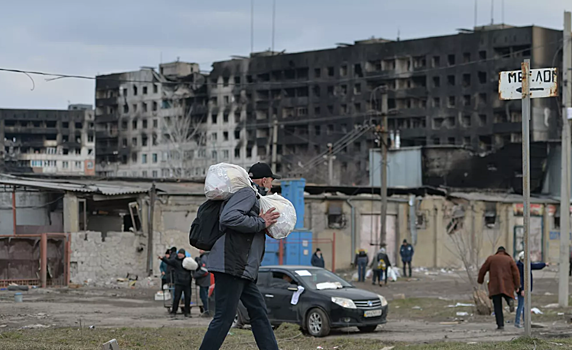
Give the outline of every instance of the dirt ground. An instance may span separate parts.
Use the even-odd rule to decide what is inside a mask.
[[[495,331],[494,316],[476,316],[474,308],[466,306],[452,307],[459,303],[470,303],[471,290],[462,275],[454,273],[417,271],[412,279],[402,279],[380,288],[369,283],[354,283],[357,287],[374,291],[385,296],[389,300],[390,310],[387,325],[381,326],[372,334],[362,334],[351,328],[334,331],[329,338],[370,339],[393,343],[421,344],[440,341],[468,343],[473,342],[509,341],[520,336],[523,332],[513,326],[514,314],[505,313],[506,328],[504,332]],[[181,317],[170,319],[162,301],[154,301],[154,295],[158,288],[121,288],[117,289],[82,287],[78,289],[63,288],[55,289],[34,289],[24,293],[24,303],[14,303],[14,292],[0,291],[0,334],[16,330],[56,328],[87,329],[92,326],[96,329],[153,328],[205,328],[211,320],[198,317],[199,310],[193,307],[191,320]],[[539,328],[534,329],[535,336],[542,338],[572,338],[572,327],[568,324],[572,309],[546,308],[550,304],[557,303],[557,281],[555,272],[545,271],[535,271],[534,289],[532,304],[542,311],[544,315],[534,315],[532,320]],[[406,299],[401,299],[401,293]]]

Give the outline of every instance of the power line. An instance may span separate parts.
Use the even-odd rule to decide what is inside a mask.
[[[454,69],[471,65],[507,59],[516,54],[527,52],[561,42],[562,38],[551,42],[516,51],[499,57],[494,57],[472,61],[454,65],[441,67],[435,67],[422,70],[399,72],[390,71],[375,75],[370,75],[366,77],[351,77],[332,80],[318,78],[311,80],[297,80],[290,82],[279,81],[275,82],[268,81],[266,82],[249,82],[237,84],[242,87],[257,85],[296,86],[303,84],[336,83],[349,82],[357,80],[366,80],[398,78],[402,76],[410,77],[413,74],[421,74],[444,70]],[[0,72],[16,73],[52,77],[49,81],[68,78],[73,79],[77,79],[103,81],[113,81],[127,83],[144,83],[169,85],[194,84],[191,82],[141,80],[133,79],[123,79],[109,76],[111,75],[120,75],[125,73],[121,73],[106,75],[92,76],[68,74],[8,68],[0,68]],[[202,85],[209,86],[221,87],[225,84],[207,82]]]

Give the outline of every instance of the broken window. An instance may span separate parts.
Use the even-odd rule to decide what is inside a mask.
[[[447,234],[453,234],[462,229],[463,227],[465,212],[462,206],[454,206],[451,210],[451,217],[448,224],[447,223],[446,231],[447,229]]]
[[[246,158],[251,158],[252,156],[252,148],[248,147],[246,150]]]
[[[230,99],[229,96],[225,96],[224,95],[223,100],[224,105],[228,105],[230,103]]]
[[[332,86],[328,86],[327,91],[328,91],[328,95],[330,96],[334,96],[334,87]]]
[[[142,136],[142,146],[147,146],[148,141],[148,137],[144,134]]]
[[[334,75],[334,67],[329,67],[327,68],[328,74],[328,76],[333,77]]]
[[[485,51],[479,51],[479,59],[484,60],[487,58],[487,52]]]
[[[448,144],[450,145],[454,145],[456,143],[456,139],[453,137],[449,137],[448,140]]]
[[[328,208],[328,227],[332,229],[340,229],[344,227],[345,227],[345,219],[341,204],[335,203],[330,203],[329,207]]]
[[[357,63],[358,64],[354,64],[354,72],[355,76],[360,78],[363,77],[363,73],[362,69],[361,64]]]
[[[451,86],[455,86],[455,77],[454,75],[450,75],[447,77],[448,85]]]
[[[158,106],[157,102],[153,101],[155,102],[152,102],[152,111],[157,111]]]
[[[434,67],[435,68],[440,66],[440,57],[438,56],[433,56],[432,61],[432,67]]]
[[[320,97],[321,93],[320,92],[320,86],[316,85],[314,87],[313,85],[312,91],[314,96],[316,97]]]
[[[471,143],[471,138],[469,137],[464,137],[463,139],[463,143],[465,146],[469,146]]]
[[[463,74],[463,87],[469,87],[471,84],[471,75],[467,73],[468,74]]]
[[[327,133],[328,135],[332,135],[334,132],[334,125],[332,124],[328,124],[327,127]]]
[[[464,95],[463,98],[463,105],[466,106],[470,106],[471,104],[471,96],[469,95]]]
[[[148,112],[148,108],[147,103],[142,103],[143,111],[144,112]]]
[[[438,138],[433,138],[433,145],[440,145],[440,139]]]
[[[314,128],[314,134],[317,136],[321,135],[321,126],[319,125],[315,125]]]
[[[225,112],[223,115],[223,123],[228,123],[229,121],[229,116],[228,112]]]
[[[234,132],[234,136],[235,140],[241,139],[240,138],[240,130],[235,130]]]
[[[133,94],[135,97],[138,93],[138,89],[137,86],[133,86]]]
[[[354,86],[354,94],[361,94],[362,90],[361,84],[357,83]]]
[[[297,110],[297,116],[306,116],[308,115],[308,111],[307,107],[298,107]]]
[[[142,121],[142,127],[143,129],[147,129],[148,125],[148,121],[146,119]]]
[[[433,129],[439,129],[443,126],[444,120],[444,118],[437,117],[433,119]]]
[[[144,86],[142,90],[143,90],[143,93],[144,95],[148,93],[148,89],[147,86]]]
[[[137,137],[133,137],[131,142],[132,146],[137,146]]]
[[[347,85],[341,85],[340,88],[342,95],[346,95],[347,93]]]
[[[132,106],[133,112],[137,112],[138,106],[138,104],[133,104]]]
[[[217,124],[218,118],[217,120],[218,116],[217,114],[212,114],[211,116],[211,120],[212,124]]]
[[[463,54],[463,63],[469,63],[471,60],[471,54],[467,52]]]
[[[484,107],[486,105],[487,99],[487,94],[485,93],[479,93],[479,106]]]
[[[455,96],[449,96],[448,101],[448,107],[455,107]]]
[[[479,117],[479,122],[480,126],[486,126],[487,122],[487,116],[484,114],[480,114]]]
[[[137,121],[136,119],[132,121],[132,129],[135,130],[138,128],[138,119]]]
[[[129,109],[128,104],[124,104],[123,107],[123,113],[128,113],[129,111]]]
[[[355,103],[354,104],[354,111],[357,113],[361,112],[361,103],[357,102]]]
[[[448,57],[448,65],[451,66],[455,65],[455,55],[453,54],[449,54]]]
[[[487,82],[487,73],[483,71],[479,71],[478,74],[479,83],[482,84],[486,84]]]
[[[340,76],[343,77],[347,76],[348,72],[348,68],[347,65],[342,65],[340,68]]]
[[[470,127],[471,125],[471,115],[464,115],[462,118],[462,126],[465,127]]]
[[[315,68],[314,71],[314,77],[316,78],[320,78],[321,76],[321,68]]]
[[[433,87],[435,88],[439,88],[440,86],[440,77],[438,76],[434,77],[433,78]]]
[[[439,97],[435,97],[432,99],[432,103],[433,107],[438,108],[442,107],[441,106],[440,98]]]

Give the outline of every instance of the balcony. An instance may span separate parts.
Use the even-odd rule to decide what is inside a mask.
[[[116,155],[119,153],[118,148],[115,146],[102,146],[96,148],[96,152],[97,156]]]
[[[493,125],[493,132],[496,133],[521,133],[522,131],[522,125],[520,122],[512,123],[509,122],[505,123],[497,123]]]
[[[113,130],[111,131],[96,131],[96,139],[100,140],[103,139],[117,138],[118,136],[118,132],[117,130]]]
[[[104,114],[96,115],[95,118],[95,122],[98,123],[102,123],[117,122],[119,118],[120,117],[116,114],[112,113],[113,114]]]
[[[51,135],[58,134],[58,129],[54,127],[49,128],[45,127],[23,126],[11,126],[4,129],[5,134],[9,133],[22,134],[32,134],[39,135],[37,134],[47,135],[45,134]]]
[[[117,97],[112,97],[108,98],[97,98],[96,101],[96,107],[109,106],[118,104],[118,100]]]

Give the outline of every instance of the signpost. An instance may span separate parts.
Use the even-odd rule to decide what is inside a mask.
[[[527,337],[531,336],[531,292],[530,277],[531,277],[530,260],[530,165],[529,161],[530,137],[529,127],[530,123],[530,98],[553,97],[558,95],[557,73],[556,68],[530,69],[530,59],[525,59],[521,66],[521,71],[507,71],[499,73],[499,96],[501,100],[505,100],[522,99],[522,137],[523,183],[523,193],[524,201],[523,205],[524,231],[524,248],[525,252],[524,269],[525,307],[524,311],[525,329],[525,333]]]

